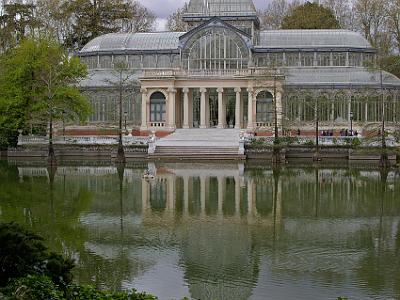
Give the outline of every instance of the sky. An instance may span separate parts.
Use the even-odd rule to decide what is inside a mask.
[[[165,26],[167,17],[179,8],[183,7],[184,3],[190,0],[139,0],[142,4],[153,12],[154,12],[157,17],[157,21],[156,30],[159,31],[166,30]],[[270,0],[253,0],[254,3],[257,9],[265,9],[269,1]]]

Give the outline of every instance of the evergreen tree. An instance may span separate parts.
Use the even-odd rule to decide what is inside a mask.
[[[68,48],[80,49],[91,40],[98,36],[109,33],[120,32],[145,32],[151,30],[154,24],[155,19],[154,15],[136,1],[120,0],[73,0],[65,8],[65,14],[71,14],[71,17],[74,21],[71,29],[65,43]]]
[[[331,10],[321,5],[314,3],[306,2],[305,4],[295,7],[288,16],[285,17],[282,22],[282,29],[336,29],[340,28],[339,24]]]

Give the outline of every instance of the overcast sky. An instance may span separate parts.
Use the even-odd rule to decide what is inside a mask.
[[[157,30],[160,31],[165,30],[165,26],[167,17],[178,8],[183,7],[184,3],[190,0],[139,0],[141,3],[155,13],[158,18],[157,21]],[[269,0],[253,0],[254,4],[255,4],[257,9],[265,9]]]

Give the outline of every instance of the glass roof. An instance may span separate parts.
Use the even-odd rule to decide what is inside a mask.
[[[260,45],[257,47],[268,48],[299,48],[322,47],[340,47],[363,48],[371,48],[370,43],[359,33],[347,30],[269,30],[260,32]]]
[[[81,52],[113,51],[126,50],[174,50],[178,49],[179,43],[179,37],[185,33],[180,32],[155,32],[151,33],[112,33],[101,36],[94,39],[84,46]]]
[[[285,84],[289,86],[291,85],[307,87],[308,86],[314,86],[318,89],[318,86],[345,86],[349,87],[352,86],[357,87],[361,86],[368,87],[380,87],[380,73],[378,72],[369,71],[364,68],[328,67],[330,68],[290,68],[283,70],[286,77]],[[102,87],[109,86],[110,82],[117,81],[117,74],[113,74],[110,70],[92,70],[87,78],[80,82],[81,87]],[[400,88],[400,79],[389,73],[383,71],[383,78],[384,86]],[[132,79],[138,79],[141,73],[135,73]]]
[[[260,45],[255,48],[300,48],[358,48],[371,49],[372,47],[364,37],[358,33],[346,30],[273,30],[269,31],[261,31]],[[180,32],[155,32],[153,33],[114,33],[101,36],[94,39],[84,46],[80,53],[85,53],[107,51],[118,51],[131,50],[135,51],[154,50],[177,50],[179,46],[179,37],[186,33]]]
[[[357,68],[331,67],[329,68],[289,68],[285,70],[286,76],[286,84],[291,85],[322,85],[326,86],[335,85],[351,85],[356,86],[360,85],[367,86],[380,86],[380,72],[374,71],[370,71],[364,68]],[[383,71],[383,81],[384,85],[400,87],[400,79],[389,73]]]
[[[186,11],[184,15],[185,17],[192,16],[223,16],[252,15],[257,15],[255,6],[252,0],[190,0]]]

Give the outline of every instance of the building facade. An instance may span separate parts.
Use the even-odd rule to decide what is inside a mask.
[[[88,65],[90,76],[81,83],[81,87],[90,100],[94,111],[88,122],[99,128],[109,128],[117,124],[119,91],[122,86],[125,124],[144,135],[151,131],[170,132],[178,128],[235,128],[272,134],[275,121],[281,131],[290,132],[299,128],[311,128],[317,119],[323,128],[331,129],[348,128],[351,121],[358,130],[364,130],[376,123],[380,123],[384,115],[387,124],[395,126],[400,117],[400,80],[391,74],[374,70],[377,52],[360,34],[345,30],[284,30],[262,31],[253,0],[190,0],[183,16],[188,32],[118,33],[101,36],[88,43],[79,53],[83,62]]]

